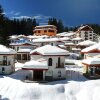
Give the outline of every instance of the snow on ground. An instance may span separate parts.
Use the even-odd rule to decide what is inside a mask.
[[[66,80],[55,81],[46,83],[25,83],[22,81],[21,80],[25,79],[25,76],[30,73],[27,71],[22,70],[18,70],[14,73],[8,76],[4,76],[0,75],[0,100],[100,100],[100,80],[88,80],[82,76],[82,67],[74,66],[67,66],[66,64],[66,71],[69,70],[71,76],[69,77],[67,76]]]
[[[24,63],[22,63],[16,62],[15,65],[15,69],[17,70],[21,69],[24,65]]]

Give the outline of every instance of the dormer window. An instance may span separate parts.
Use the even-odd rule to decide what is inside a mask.
[[[49,58],[48,61],[48,66],[52,66],[52,58]]]

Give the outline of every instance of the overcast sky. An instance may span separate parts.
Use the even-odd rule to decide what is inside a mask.
[[[46,23],[48,18],[51,17],[56,17],[57,19],[61,19],[64,23],[66,25],[73,26],[82,24],[87,23],[95,23],[100,24],[100,0],[0,0],[0,3],[2,6],[6,15],[7,16],[11,18],[17,17],[15,18],[32,17],[37,19],[42,23]]]

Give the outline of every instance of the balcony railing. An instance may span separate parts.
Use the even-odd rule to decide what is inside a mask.
[[[1,62],[0,60],[0,65],[4,66],[8,66],[11,65],[10,61],[2,60]]]
[[[61,63],[58,67],[58,64],[56,64],[56,68],[64,68],[64,63]]]

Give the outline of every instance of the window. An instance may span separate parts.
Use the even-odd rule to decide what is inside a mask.
[[[64,63],[62,63],[62,68],[64,68]]]
[[[3,65],[7,65],[7,56],[3,56]]]
[[[11,63],[12,62],[8,61],[8,65],[11,65]]]
[[[54,30],[48,30],[48,32],[54,32]]]
[[[21,54],[17,54],[17,60],[21,60]]]
[[[41,46],[45,45],[43,44],[45,43],[41,43]]]
[[[27,60],[27,54],[22,54],[22,60]]]
[[[92,36],[92,34],[89,35]]]
[[[85,38],[85,40],[88,40],[88,38]]]
[[[85,37],[88,37],[88,32],[83,33],[85,34]]]
[[[87,34],[89,33],[85,31],[85,34]]]
[[[7,60],[7,56],[3,56],[3,60]]]
[[[3,65],[3,63],[4,62],[0,61],[0,65]]]
[[[53,46],[53,43],[50,44]]]
[[[61,71],[58,71],[58,77],[61,77]]]
[[[60,56],[58,59],[58,68],[60,68]]]
[[[19,49],[19,47],[17,47],[17,52]]]
[[[30,54],[28,54],[28,60],[30,60]]]
[[[44,30],[45,34],[47,31],[48,30]]]
[[[40,33],[40,31],[37,32]]]
[[[14,46],[11,47],[14,49]]]
[[[49,58],[48,61],[48,66],[52,66],[52,58]]]
[[[6,72],[5,71],[5,68],[3,66],[2,68],[2,73]]]

